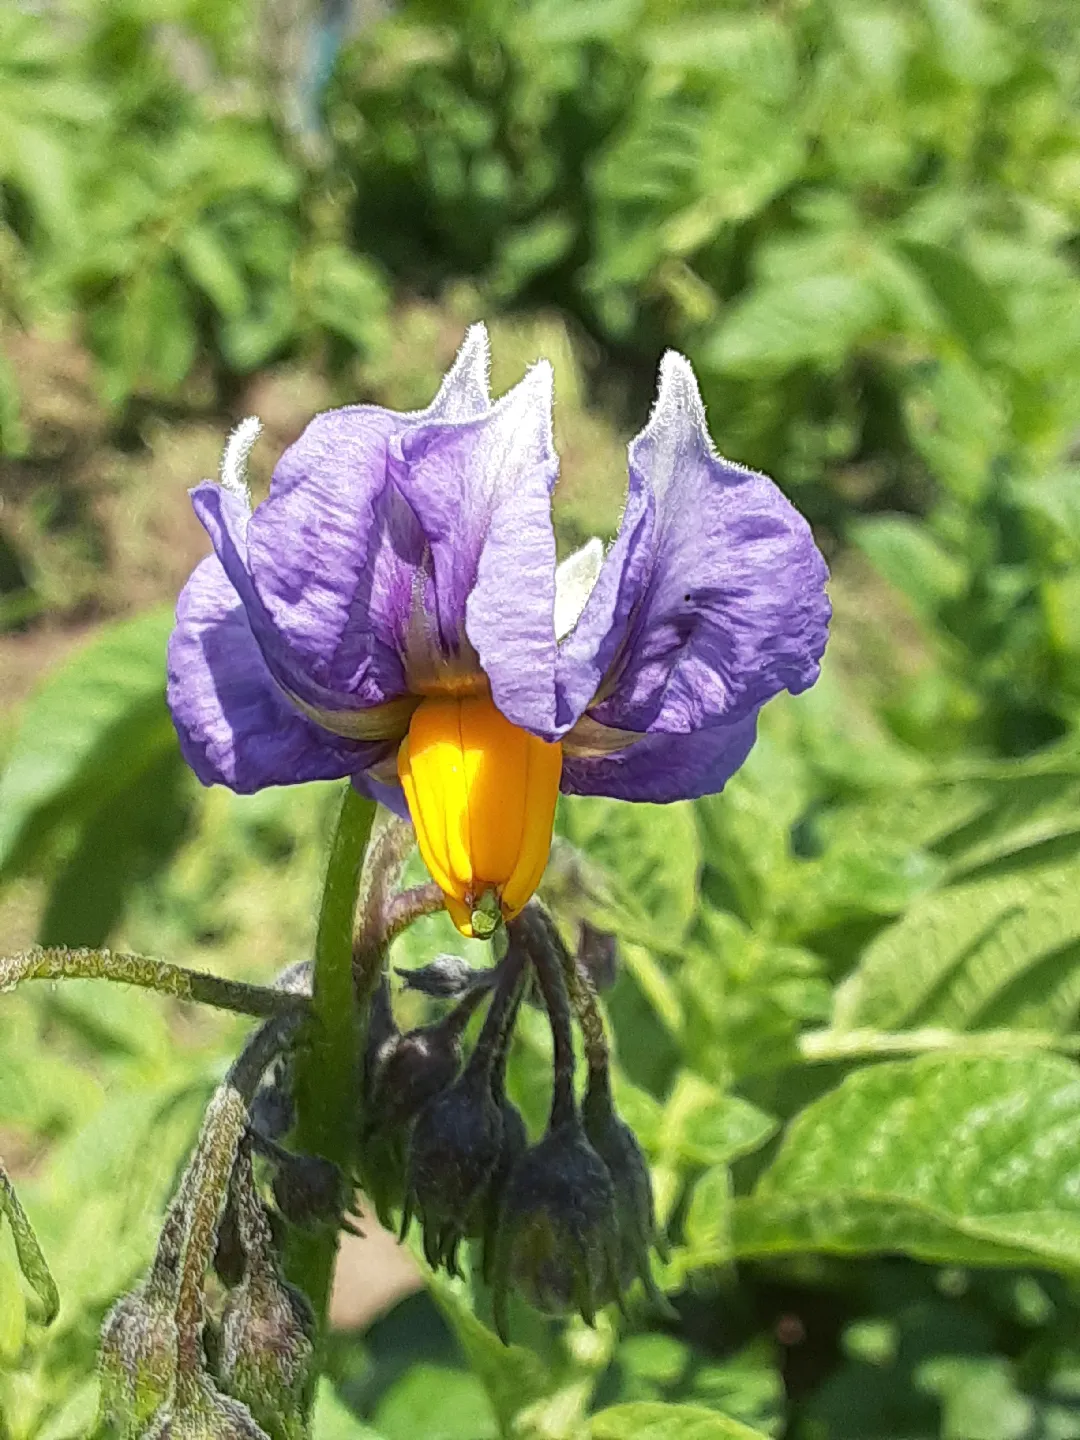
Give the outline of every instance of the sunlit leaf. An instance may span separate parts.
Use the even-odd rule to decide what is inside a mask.
[[[1080,1267],[1080,1177],[1077,1142],[1080,1131],[1080,1074],[1073,1063],[1047,1054],[971,1058],[931,1056],[860,1069],[797,1117],[751,1196],[736,1201],[732,1221],[735,1253],[743,1256],[822,1251],[837,1254],[899,1251],[926,1260],[964,1264],[1034,1264],[1075,1274]]]
[[[642,1402],[615,1406],[599,1412],[590,1419],[588,1433],[591,1440],[764,1440],[763,1433],[718,1412],[699,1406]]]

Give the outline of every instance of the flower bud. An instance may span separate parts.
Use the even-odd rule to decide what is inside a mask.
[[[273,1141],[280,1141],[292,1128],[295,1118],[295,1107],[293,1102],[291,1068],[280,1060],[275,1066],[270,1079],[259,1087],[254,1097],[251,1108],[251,1128],[262,1138]]]
[[[448,954],[439,954],[427,965],[415,969],[397,968],[397,972],[406,988],[437,999],[456,999],[475,986],[485,986],[490,984],[494,973],[492,969],[475,969],[459,956]]]
[[[340,1169],[332,1162],[320,1156],[294,1154],[284,1150],[274,1150],[276,1169],[272,1185],[275,1202],[282,1216],[291,1223],[300,1226],[311,1226],[321,1223],[338,1224],[349,1198]]]
[[[121,1425],[126,1434],[149,1419],[169,1395],[176,1367],[177,1328],[171,1311],[144,1285],[117,1301],[108,1314],[102,1328],[99,1353],[101,1414]]]
[[[139,1440],[270,1440],[244,1404],[219,1392],[206,1377],[196,1377],[190,1382],[182,1399],[162,1407],[142,1434]]]
[[[667,1312],[670,1305],[654,1283],[649,1258],[650,1247],[659,1243],[655,1219],[651,1179],[647,1163],[632,1130],[616,1113],[611,1096],[609,1073],[605,1066],[590,1069],[588,1085],[582,1104],[582,1120],[587,1138],[608,1169],[614,1188],[618,1234],[618,1275],[621,1288],[629,1287],[635,1277],[640,1277],[650,1298]]]
[[[227,1297],[222,1313],[216,1370],[227,1393],[245,1404],[275,1440],[300,1440],[303,1435],[302,1402],[314,1355],[315,1320],[306,1297],[285,1281],[278,1263],[268,1214],[256,1189],[249,1147],[240,1151],[232,1179],[239,1234],[246,1261],[244,1278]]]
[[[433,1267],[445,1263],[453,1272],[457,1243],[480,1224],[482,1203],[500,1158],[503,1133],[503,1115],[491,1092],[488,1066],[470,1064],[459,1080],[428,1103],[416,1120],[409,1149],[408,1188],[403,1233],[414,1210],[423,1225],[425,1257]]]
[[[240,1286],[229,1295],[222,1314],[219,1376],[228,1393],[245,1404],[274,1440],[300,1440],[303,1435],[303,1395],[314,1356],[315,1321],[309,1302],[299,1290],[285,1282],[276,1267],[263,1256],[256,1258]]]
[[[129,1433],[152,1416],[171,1391],[177,1368],[178,1331],[174,1315],[178,1277],[182,1259],[191,1193],[185,1182],[164,1218],[150,1272],[140,1286],[116,1302],[105,1318],[101,1332],[99,1353],[101,1413]]]
[[[407,1151],[410,1129],[417,1115],[437,1095],[453,1083],[461,1065],[461,1035],[486,991],[481,986],[467,992],[453,1009],[435,1024],[416,1028],[403,1035],[397,1028],[390,1010],[389,988],[384,979],[373,1000],[364,1070],[363,1122],[359,1139],[361,1178],[383,1224],[389,1224],[391,1208],[404,1201]]]
[[[579,926],[576,960],[597,990],[606,990],[614,984],[617,977],[619,956],[616,936],[609,931],[598,928],[587,919],[583,919]]]
[[[511,1175],[503,1201],[495,1250],[493,1304],[497,1330],[504,1342],[507,1337],[507,1296],[511,1283],[536,1308],[548,1314],[563,1314],[575,1308],[590,1325],[594,1321],[596,1308],[618,1295],[618,1225],[612,1180],[602,1160],[586,1138],[576,1115],[550,1127],[544,1138],[521,1158]]]
[[[483,1234],[483,1258],[482,1271],[485,1282],[490,1284],[494,1261],[497,1233],[503,1198],[509,1179],[517,1164],[528,1148],[528,1137],[524,1121],[517,1107],[505,1097],[501,1101],[502,1136],[498,1161],[488,1185],[484,1203]]]

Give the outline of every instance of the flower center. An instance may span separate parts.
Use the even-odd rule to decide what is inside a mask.
[[[416,708],[398,754],[398,769],[424,861],[445,895],[447,908],[458,929],[468,937],[474,934],[473,911],[484,909],[494,895],[504,918],[511,919],[522,909],[538,885],[548,858],[562,763],[562,745],[543,741],[507,721],[487,695],[458,698],[426,698]]]

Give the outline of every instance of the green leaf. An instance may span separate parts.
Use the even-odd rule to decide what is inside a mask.
[[[751,378],[779,375],[805,364],[831,368],[839,364],[853,346],[872,331],[883,313],[881,296],[868,275],[836,273],[810,276],[786,284],[774,283],[756,289],[734,306],[715,334],[698,352],[704,365],[727,374]]]
[[[33,865],[59,826],[69,826],[93,813],[177,746],[164,700],[165,644],[173,623],[171,609],[162,608],[105,629],[74,657],[53,671],[26,707],[0,779],[0,878]]]
[[[427,1276],[429,1289],[434,1300],[455,1335],[470,1366],[482,1383],[502,1433],[508,1433],[512,1420],[519,1410],[549,1393],[552,1382],[540,1358],[529,1350],[515,1344],[505,1345],[475,1314],[470,1296],[464,1282],[448,1278],[436,1272]]]
[[[938,543],[923,524],[899,515],[866,517],[855,522],[849,533],[879,574],[909,599],[922,619],[933,621],[944,603],[961,596],[967,582],[967,568],[961,560],[950,554]]]
[[[930,1056],[861,1069],[797,1117],[752,1195],[736,1201],[732,1220],[734,1252],[742,1257],[814,1252],[845,1254],[899,1251],[927,1261],[966,1264],[1034,1264],[1075,1274],[1080,1270],[1080,1074],[1073,1062],[1039,1054],[966,1057]]]
[[[559,826],[563,834],[606,871],[619,901],[632,914],[645,918],[672,944],[683,934],[696,909],[700,843],[691,804],[651,805],[581,796],[560,807]]]
[[[186,831],[189,791],[187,771],[177,750],[170,746],[126,787],[103,802],[86,820],[73,850],[50,878],[48,900],[36,934],[39,944],[95,947],[104,944],[121,917],[132,886],[160,869],[174,853]]]
[[[17,379],[9,359],[0,350],[0,455],[16,457],[25,454],[29,443],[29,434],[20,416],[20,397]]]
[[[21,1281],[21,1271],[12,1238],[5,1227],[0,1230],[0,1366],[13,1368],[21,1355],[26,1336],[27,1323],[26,1304]]]
[[[311,1440],[381,1440],[379,1432],[360,1420],[344,1403],[329,1379],[324,1376],[319,1379],[311,1421]]]
[[[307,259],[310,311],[315,322],[347,340],[365,356],[379,352],[387,342],[386,317],[389,302],[386,286],[379,272],[371,262],[338,246],[325,246],[313,252]]]
[[[232,318],[242,314],[247,306],[247,291],[244,281],[218,234],[207,225],[194,225],[185,231],[178,242],[179,254],[190,277],[209,299],[223,317]]]
[[[992,85],[1004,78],[1010,68],[1001,35],[985,16],[980,0],[925,0],[925,7],[936,35],[935,57],[938,63],[953,73],[958,79],[982,86]]]
[[[667,1404],[656,1402],[640,1402],[614,1406],[599,1412],[590,1418],[588,1434],[591,1440],[768,1440],[762,1432],[751,1428],[719,1412],[692,1405]]]
[[[1008,315],[994,291],[962,255],[943,246],[911,239],[897,241],[898,248],[924,281],[957,337],[974,356],[982,357],[1006,340],[1009,328]]]
[[[413,1440],[421,1435],[427,1440],[496,1440],[500,1433],[480,1380],[468,1371],[444,1365],[421,1362],[412,1364],[380,1399],[375,1416],[380,1432],[389,1440]]]
[[[667,1157],[675,1156],[691,1165],[714,1166],[753,1152],[766,1142],[775,1131],[776,1121],[741,1097],[721,1093],[716,1087],[687,1071],[682,1071],[665,1106],[656,1134],[657,1152]]]
[[[59,1312],[60,1300],[56,1286],[34,1231],[20,1203],[6,1171],[0,1166],[0,1214],[5,1215],[9,1223],[20,1270],[42,1305],[44,1324],[51,1324]]]
[[[836,993],[833,1027],[838,1030],[862,1028],[892,1030],[916,1026],[937,1026],[954,1030],[989,1028],[1031,1028],[1052,1031],[1073,1026],[1080,997],[1080,865],[1072,864],[962,883],[918,899],[900,920],[877,936],[865,950],[855,971]]]

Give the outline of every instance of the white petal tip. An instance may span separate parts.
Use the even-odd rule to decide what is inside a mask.
[[[663,434],[693,434],[710,454],[715,453],[708,430],[705,410],[697,380],[690,361],[678,351],[670,350],[663,355],[659,369],[657,397],[648,422],[638,439],[643,439],[647,436],[657,437]]]
[[[489,374],[490,366],[490,344],[486,326],[482,322],[474,324],[468,328],[454,361],[444,378],[434,401],[426,413],[430,417],[453,421],[470,419],[485,412],[490,406]]]
[[[231,433],[224,449],[220,470],[220,483],[222,488],[250,503],[250,493],[247,477],[248,460],[262,428],[262,423],[257,416],[249,416],[240,422]]]

